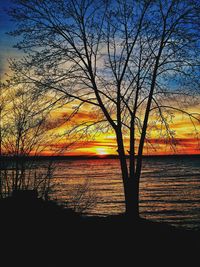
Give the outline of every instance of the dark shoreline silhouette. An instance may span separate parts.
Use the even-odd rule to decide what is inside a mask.
[[[156,223],[142,218],[136,221],[132,218],[128,218],[124,215],[115,215],[104,217],[90,217],[75,213],[72,209],[67,209],[55,202],[50,200],[46,201],[37,197],[34,193],[21,192],[15,193],[11,196],[0,200],[1,228],[12,238],[17,236],[19,238],[28,237],[30,242],[33,237],[39,240],[42,235],[44,244],[50,238],[54,238],[58,239],[65,236],[69,245],[74,243],[79,244],[83,242],[89,242],[91,246],[100,246],[101,242],[105,248],[119,249],[120,246],[127,245],[133,243],[147,251],[159,249],[181,250],[190,249],[199,249],[200,231],[178,229],[163,223]]]
[[[163,223],[157,223],[142,219],[136,221],[127,218],[123,215],[116,215],[105,217],[89,217],[80,215],[69,209],[65,209],[57,203],[52,201],[46,201],[36,198],[34,200],[28,197],[14,196],[0,201],[1,224],[1,243],[4,247],[1,251],[2,259],[7,254],[6,261],[10,263],[12,262],[17,266],[46,266],[106,266],[169,266],[179,266],[183,263],[189,266],[195,266],[199,259],[199,250],[200,232],[177,229]]]

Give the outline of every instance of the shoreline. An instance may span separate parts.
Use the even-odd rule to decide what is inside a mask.
[[[14,260],[20,263],[25,253],[28,252],[29,260],[38,259],[36,266],[40,263],[40,253],[44,259],[44,267],[49,260],[51,267],[52,257],[56,257],[55,266],[63,266],[63,259],[67,266],[76,266],[84,263],[87,267],[89,262],[94,266],[107,266],[108,262],[112,265],[122,263],[122,266],[129,266],[130,262],[137,266],[146,263],[155,266],[155,262],[160,266],[164,266],[168,262],[167,266],[172,266],[175,260],[185,263],[185,259],[187,259],[190,267],[193,261],[196,265],[196,260],[199,259],[199,253],[200,231],[196,232],[192,231],[177,229],[169,225],[162,223],[157,223],[147,220],[141,218],[137,220],[128,219],[123,215],[119,216],[115,215],[102,218],[98,217],[86,217],[79,214],[75,214],[71,209],[65,210],[55,202],[38,199],[33,201],[27,200],[18,200],[10,198],[4,206],[4,215],[2,212],[2,202],[0,199],[1,223],[1,227],[2,231],[1,238],[2,243],[7,245],[9,253],[17,251],[18,257]],[[62,259],[61,265],[57,262]]]
[[[52,200],[44,200],[40,198],[20,197],[15,197],[11,196],[0,200],[0,211],[1,217],[6,225],[6,227],[11,223],[15,222],[19,226],[25,226],[25,221],[30,226],[39,226],[38,222],[48,224],[49,227],[55,225],[59,226],[63,230],[69,226],[75,230],[77,226],[81,228],[83,227],[89,230],[93,229],[101,232],[108,231],[114,234],[115,230],[123,229],[131,234],[137,235],[139,232],[144,234],[144,238],[149,235],[154,235],[154,237],[159,239],[161,235],[170,239],[174,237],[179,238],[188,238],[194,241],[200,240],[200,230],[179,228],[163,222],[156,222],[140,217],[137,221],[133,218],[129,218],[124,214],[104,216],[89,216],[77,213],[71,209],[67,208]]]

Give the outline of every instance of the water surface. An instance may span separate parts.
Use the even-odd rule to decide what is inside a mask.
[[[157,221],[166,222],[176,226],[182,226],[188,228],[200,228],[200,157],[165,157],[145,158],[144,160],[140,186],[140,213],[142,217]],[[76,185],[83,184],[85,179],[89,179],[90,184],[90,188],[97,196],[97,205],[88,211],[91,215],[96,214],[101,215],[116,214],[124,212],[124,203],[123,190],[118,160],[114,159],[91,159],[89,160],[59,160],[56,164],[57,167],[54,174],[55,190],[54,195],[59,200],[66,201],[70,201],[71,193]]]
[[[175,156],[173,157],[152,157],[144,158],[140,186],[140,213],[141,217],[160,222],[165,222],[180,227],[200,229],[200,156]],[[118,214],[124,212],[124,196],[119,163],[117,159],[79,159],[74,160],[67,158],[53,158],[51,160],[55,169],[53,173],[52,184],[53,185],[51,197],[58,200],[59,202],[70,203],[78,200],[80,205],[88,196],[95,200],[96,204],[87,209],[88,215],[99,215],[104,216],[114,214]],[[29,159],[26,167],[33,176],[35,171],[40,172],[47,170],[49,159],[38,159],[33,161]],[[12,171],[15,167],[12,161],[8,161],[5,166]]]

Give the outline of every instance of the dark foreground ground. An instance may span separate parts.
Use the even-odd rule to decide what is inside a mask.
[[[200,232],[187,230],[177,229],[165,224],[157,223],[142,219],[137,220],[129,219],[122,215],[106,217],[84,217],[75,213],[71,210],[65,209],[53,202],[21,197],[11,197],[0,201],[1,231],[1,237],[0,241],[4,248],[10,255],[6,260],[8,261],[14,257],[15,261],[15,265],[23,261],[25,254],[29,259],[26,266],[75,266],[79,265],[92,264],[92,266],[107,266],[122,263],[122,266],[143,266],[145,261],[148,265],[169,266],[175,266],[175,259],[179,266],[188,264],[190,266],[199,266],[200,256]],[[64,264],[59,263],[59,259],[64,259]],[[32,264],[37,258],[37,263],[33,265]],[[47,264],[41,264],[41,259]],[[17,256],[12,257],[13,251]],[[5,254],[1,252],[1,259]],[[52,263],[56,263],[49,265],[49,261]]]

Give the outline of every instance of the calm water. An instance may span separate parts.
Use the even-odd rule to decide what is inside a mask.
[[[148,158],[144,159],[143,169],[140,188],[140,213],[142,217],[157,221],[167,222],[176,226],[181,226],[189,228],[200,228],[200,157],[170,157],[168,158],[160,157],[158,158]],[[59,160],[54,174],[55,190],[54,195],[58,200],[69,201],[75,187],[80,184],[84,183],[85,179],[89,179],[90,189],[97,197],[97,202],[96,206],[89,210],[89,214],[96,214],[103,215],[120,213],[124,211],[124,205],[123,190],[121,181],[119,165],[117,159],[93,159],[91,160]]]

